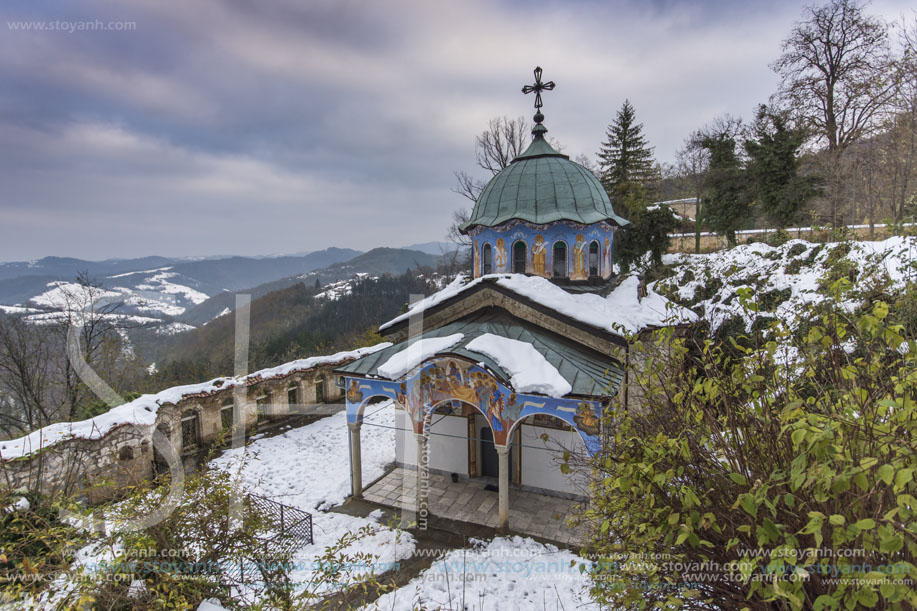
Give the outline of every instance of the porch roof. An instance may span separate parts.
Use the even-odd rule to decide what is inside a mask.
[[[505,384],[511,387],[511,375],[487,355],[468,349],[467,344],[486,333],[527,343],[545,358],[572,387],[570,395],[589,397],[609,396],[616,393],[625,373],[617,360],[586,347],[571,342],[557,335],[511,316],[503,310],[490,308],[444,326],[424,333],[419,337],[426,339],[441,338],[461,333],[463,338],[448,348],[428,358],[457,356],[481,363]],[[407,340],[356,360],[335,370],[339,375],[389,379],[377,370],[393,356],[406,349],[412,340]]]

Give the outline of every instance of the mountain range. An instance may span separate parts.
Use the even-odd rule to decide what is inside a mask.
[[[120,303],[119,315],[131,317],[137,322],[154,328],[160,333],[174,333],[202,325],[234,308],[236,294],[247,292],[254,300],[272,291],[303,283],[311,289],[356,277],[403,273],[408,269],[436,265],[444,254],[454,250],[455,244],[428,242],[409,248],[379,248],[366,252],[343,248],[332,248],[300,254],[263,257],[234,256],[192,259],[156,256],[133,259],[114,259],[102,261],[88,261],[74,258],[48,257],[36,261],[0,263],[0,312],[22,315],[37,322],[54,317],[74,295],[84,290],[75,280],[78,274],[85,273],[100,285],[99,293],[104,300]]]

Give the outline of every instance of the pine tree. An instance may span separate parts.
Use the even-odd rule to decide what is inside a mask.
[[[606,139],[598,153],[599,161],[599,174],[604,187],[615,205],[620,207],[619,212],[633,215],[646,206],[648,200],[657,188],[659,173],[654,160],[653,151],[643,134],[643,124],[636,123],[635,109],[626,99],[613,124],[608,125]]]

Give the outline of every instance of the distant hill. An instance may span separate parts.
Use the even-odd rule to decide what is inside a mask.
[[[460,245],[453,242],[448,242],[434,241],[404,246],[403,248],[407,250],[415,250],[427,253],[433,255],[442,255],[459,249]]]
[[[151,256],[134,259],[116,259],[101,261],[91,261],[74,258],[52,257],[47,257],[34,261],[0,263],[0,281],[8,279],[36,276],[49,277],[54,280],[71,280],[80,272],[87,271],[93,276],[108,276],[125,272],[141,270],[147,270],[170,265],[178,260],[159,256]],[[0,296],[0,302],[4,302]]]
[[[241,293],[250,294],[253,300],[264,296],[271,292],[286,289],[301,283],[312,294],[317,281],[320,287],[337,281],[350,279],[362,273],[369,276],[396,275],[403,274],[406,270],[421,267],[434,267],[439,261],[439,257],[419,251],[389,248],[377,248],[348,260],[335,263],[324,268],[265,282],[238,290],[222,292],[189,309],[178,318],[183,322],[196,326],[201,326],[228,310],[235,310],[236,295]]]
[[[199,282],[198,289],[211,296],[222,291],[236,291],[274,280],[323,268],[336,263],[349,260],[362,253],[354,249],[329,248],[299,256],[285,256],[265,258],[234,257],[186,262],[173,265],[170,271],[195,279]]]
[[[350,287],[334,299],[315,298],[314,286],[309,287],[302,281],[253,299],[250,312],[250,369],[256,369],[295,359],[382,340],[368,336],[378,325],[403,311],[411,294],[428,294],[436,290],[435,276],[422,277],[412,273],[386,274],[378,278],[361,277],[346,282]],[[156,363],[157,388],[225,374],[232,372],[235,336],[233,315],[215,318],[206,325],[178,335],[158,338],[155,344],[144,346],[143,353]],[[400,263],[398,254],[394,259]]]

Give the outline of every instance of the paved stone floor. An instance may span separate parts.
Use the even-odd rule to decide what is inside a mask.
[[[539,537],[567,545],[579,545],[583,539],[583,533],[578,529],[571,529],[566,523],[567,517],[575,513],[583,502],[520,490],[511,486],[509,526],[512,531]],[[498,519],[498,492],[484,489],[488,483],[496,487],[496,478],[482,478],[460,479],[456,484],[446,475],[431,473],[428,511],[433,515],[460,521],[496,527]],[[415,505],[416,471],[407,469],[397,468],[364,490],[363,495],[365,500],[386,506],[413,510]]]

